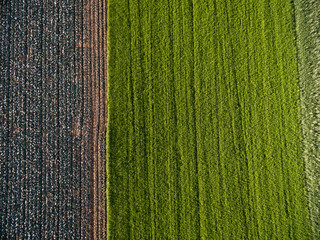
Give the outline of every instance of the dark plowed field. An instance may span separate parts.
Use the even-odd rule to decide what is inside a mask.
[[[105,233],[105,122],[106,110],[105,106],[106,42],[106,0],[81,1],[71,0],[5,0],[0,2],[1,19],[0,28],[0,54],[1,58],[0,79],[0,199],[0,238],[14,239],[105,239]]]

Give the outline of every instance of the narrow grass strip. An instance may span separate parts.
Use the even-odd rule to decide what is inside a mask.
[[[296,25],[299,66],[300,87],[301,91],[301,109],[302,119],[303,141],[303,157],[305,162],[307,185],[308,207],[309,205],[310,218],[313,234],[313,239],[320,239],[320,150],[319,146],[320,132],[320,127],[319,123],[320,115],[320,100],[319,96],[320,88],[320,18],[320,2],[315,0],[309,1],[299,0],[295,0]]]

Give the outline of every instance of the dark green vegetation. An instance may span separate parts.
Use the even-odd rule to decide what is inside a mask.
[[[109,0],[108,101],[107,191],[108,239],[309,239],[308,207],[305,197],[303,163],[301,146],[300,108],[293,4],[288,0],[228,0],[224,1],[176,0],[159,1],[153,0]]]
[[[311,225],[314,239],[320,239],[320,150],[319,146],[320,132],[320,82],[320,18],[320,1],[316,0],[309,1],[301,0],[295,0],[297,33],[297,40],[299,63],[299,71],[301,94],[301,108],[302,118],[303,140],[304,145],[303,152],[303,156],[305,163],[307,183],[307,189],[308,203],[310,214]]]

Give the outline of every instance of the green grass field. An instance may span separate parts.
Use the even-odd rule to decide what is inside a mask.
[[[108,90],[107,201],[108,239],[281,239],[310,239],[309,215],[305,187],[305,177],[301,146],[302,140],[294,8],[291,0],[213,0],[209,1],[197,0],[108,0]]]

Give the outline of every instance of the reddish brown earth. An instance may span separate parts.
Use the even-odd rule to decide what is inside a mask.
[[[102,239],[106,238],[105,171],[106,95],[106,58],[107,0],[82,1],[70,0],[33,0],[27,1],[5,0],[0,2],[1,21],[0,26],[0,149],[0,238],[11,239]]]

